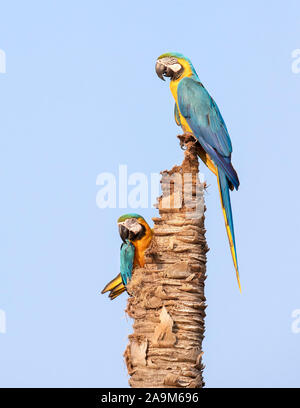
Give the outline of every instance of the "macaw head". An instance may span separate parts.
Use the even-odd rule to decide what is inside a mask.
[[[177,80],[184,77],[189,77],[195,75],[197,76],[196,72],[190,60],[181,54],[179,53],[165,53],[158,57],[155,68],[157,74],[160,79],[165,80],[164,77],[170,77],[170,80]]]
[[[118,221],[119,233],[121,238],[125,243],[128,238],[131,241],[135,241],[141,239],[146,233],[146,228],[150,228],[146,222],[143,217],[138,214],[132,213],[130,214],[126,214],[119,217]]]

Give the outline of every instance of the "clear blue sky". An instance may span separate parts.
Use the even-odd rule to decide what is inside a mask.
[[[105,283],[118,273],[120,240],[115,219],[127,209],[99,209],[96,205],[96,176],[103,171],[117,174],[119,164],[128,164],[128,172],[158,172],[181,162],[183,156],[175,136],[180,132],[173,119],[173,103],[168,86],[157,78],[154,69],[156,57],[166,51],[179,51],[190,57],[202,81],[217,102],[229,129],[234,149],[233,162],[241,181],[240,191],[232,193],[232,199],[243,294],[238,291],[223,222],[215,178],[202,166],[210,187],[206,196],[206,227],[209,247],[206,288],[207,303],[206,336],[204,344],[205,379],[208,387],[300,386],[300,335],[292,332],[292,311],[300,308],[299,228],[299,117],[300,75],[292,72],[292,51],[300,47],[300,1],[229,1],[223,2],[191,1],[184,5],[182,1],[163,2],[73,1],[12,1],[2,3],[0,19],[0,48],[6,52],[7,74],[0,74],[0,138],[1,207],[0,308],[6,315],[6,334],[0,333],[0,386],[127,387],[127,372],[122,356],[132,324],[125,314],[126,295],[113,302],[99,294]],[[149,219],[158,214],[154,208],[136,210]]]

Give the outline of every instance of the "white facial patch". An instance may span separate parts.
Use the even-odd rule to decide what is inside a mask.
[[[123,224],[127,229],[131,231],[135,234],[137,234],[142,230],[142,226],[140,225],[136,219],[132,218],[125,220],[125,222]]]
[[[182,67],[179,63],[174,63],[176,64],[169,65],[169,66],[172,70],[175,74],[176,73],[180,71]]]
[[[183,67],[179,63],[177,59],[178,58],[170,57],[165,57],[159,60],[158,61],[158,62],[167,68],[171,69],[172,71],[175,75],[181,71]]]

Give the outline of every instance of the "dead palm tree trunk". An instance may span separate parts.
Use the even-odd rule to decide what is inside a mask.
[[[129,335],[129,342],[124,355],[130,377],[129,384],[133,388],[146,387],[170,388],[189,387],[203,387],[202,343],[204,336],[205,303],[204,286],[206,267],[206,253],[208,249],[205,238],[204,217],[204,184],[200,183],[198,176],[198,159],[194,142],[188,135],[182,135],[180,141],[185,143],[186,148],[184,160],[181,166],[176,166],[170,171],[162,171],[162,195],[158,200],[158,207],[160,218],[153,218],[154,224],[152,246],[147,250],[145,268],[135,268],[132,279],[128,287],[129,297],[126,312],[134,319],[133,334]]]

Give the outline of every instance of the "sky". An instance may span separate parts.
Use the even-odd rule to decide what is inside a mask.
[[[173,119],[173,102],[167,82],[162,82],[155,74],[155,59],[164,52],[177,50],[190,58],[202,82],[216,101],[226,122],[233,145],[232,161],[239,175],[241,185],[239,191],[231,194],[243,294],[238,291],[223,221],[215,177],[201,164],[200,169],[209,185],[206,195],[206,235],[209,248],[205,291],[207,300],[206,334],[203,345],[205,370],[204,377],[207,387],[300,387],[300,344],[299,191],[298,171],[300,143],[300,64],[296,58],[300,43],[300,5],[298,1],[195,1],[149,2],[127,1],[17,1],[1,2],[0,25],[0,111],[0,176],[1,180],[0,289],[0,387],[128,387],[128,376],[123,357],[132,322],[125,314],[126,293],[112,302],[100,293],[105,284],[119,272],[119,238],[116,219],[125,212],[138,212],[149,221],[158,214],[149,201],[147,208],[120,208],[118,198],[115,208],[99,208],[97,197],[102,186],[96,183],[104,172],[111,174],[116,183],[117,197],[120,186],[119,165],[127,165],[128,176],[142,172],[149,181],[152,174],[181,163],[183,156],[176,137],[180,132]]]

